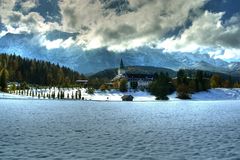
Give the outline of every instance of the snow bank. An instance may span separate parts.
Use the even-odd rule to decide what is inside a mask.
[[[59,91],[64,91],[65,95],[64,99],[71,99],[71,98],[73,94],[73,97],[76,92],[77,91],[81,91],[81,95],[84,99],[84,100],[105,101],[122,101],[121,97],[124,95],[131,95],[134,97],[134,101],[155,101],[155,96],[150,95],[148,92],[144,92],[140,91],[136,92],[129,92],[123,93],[114,90],[108,91],[103,92],[98,90],[92,95],[88,94],[85,89],[75,89],[77,88],[71,89],[61,89],[59,90],[55,88],[51,89],[47,89],[37,90],[34,99],[38,99],[37,94],[42,93],[45,95],[48,94],[52,94],[53,92],[57,95]],[[240,100],[240,89],[228,89],[218,88],[216,89],[210,89],[209,91],[205,92],[200,92],[192,95],[192,100],[197,100],[201,101],[210,100]],[[29,96],[16,95],[4,93],[0,92],[0,99],[33,99],[33,97]],[[181,99],[176,98],[176,93],[173,94],[168,96],[170,101],[178,101]],[[41,100],[44,97],[40,97]],[[48,99],[47,96],[46,99]]]
[[[155,96],[150,95],[148,92],[144,92],[140,91],[136,92],[128,92],[122,93],[118,91],[108,91],[104,92],[100,91],[96,91],[94,95],[91,95],[85,94],[85,98],[88,100],[105,101],[122,101],[121,97],[124,95],[131,95],[135,98],[134,99],[133,101],[153,101],[155,100]]]
[[[212,101],[217,100],[240,100],[240,90],[239,88],[231,89],[221,88],[217,88],[215,89],[211,89],[205,92],[197,92],[199,93],[192,94],[192,98],[191,100],[207,101],[212,100]],[[176,97],[176,93],[169,95],[169,99],[172,100],[181,100],[177,98]]]
[[[26,96],[17,95],[11,94],[0,92],[0,99],[34,99],[32,97]]]
[[[218,88],[216,89],[210,89],[209,91],[205,92],[200,92],[192,95],[192,99],[195,100],[240,100],[240,89],[230,89]]]

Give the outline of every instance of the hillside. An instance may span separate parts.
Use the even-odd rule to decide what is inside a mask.
[[[127,72],[136,73],[140,73],[153,74],[158,73],[158,74],[162,72],[164,73],[168,73],[171,78],[176,77],[177,73],[178,72],[167,68],[158,67],[144,66],[126,66]],[[111,69],[107,69],[93,74],[88,77],[91,79],[97,78],[100,79],[106,79],[110,80],[116,76],[117,74],[117,68],[113,68]],[[230,75],[234,81],[239,81],[240,79],[240,75],[235,75],[237,74],[231,75],[226,73],[216,72],[211,71],[203,70],[206,76],[210,78],[211,76],[215,74],[218,75],[224,79],[228,79]],[[185,69],[185,70],[190,78],[192,76],[196,73],[197,69]]]
[[[6,68],[8,72],[8,81],[13,82],[26,82],[30,84],[44,85],[48,85],[48,86],[52,85],[56,86],[57,85],[66,85],[75,83],[76,80],[81,78],[84,76],[82,75],[81,75],[77,72],[70,69],[66,67],[61,66],[48,62],[23,58],[19,56],[14,55],[0,54],[0,70],[2,70],[2,68]]]
[[[145,66],[127,66],[126,68],[127,72],[136,73],[152,74],[156,73],[160,73],[162,72],[167,73],[172,77],[176,76],[176,72],[170,69],[157,67]],[[90,78],[104,78],[102,77],[110,79],[114,78],[117,74],[117,70],[118,70],[117,68],[113,68],[111,69],[107,69],[96,73],[91,75]]]

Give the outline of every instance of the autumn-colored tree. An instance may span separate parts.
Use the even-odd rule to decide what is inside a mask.
[[[211,88],[216,88],[221,87],[221,83],[222,81],[220,76],[218,75],[213,75],[210,80],[210,84]]]
[[[128,91],[127,86],[127,80],[126,79],[122,79],[121,81],[120,79],[120,83],[119,90],[122,92],[127,92]]]
[[[179,86],[178,84],[177,91],[177,98],[182,99],[191,99],[190,90],[189,92],[189,87],[188,86],[184,84],[180,84]]]
[[[109,88],[106,84],[102,84],[99,89],[102,91],[105,91],[109,89]]]

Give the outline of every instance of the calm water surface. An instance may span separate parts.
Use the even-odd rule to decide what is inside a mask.
[[[25,160],[30,159],[78,159],[101,160],[112,159],[147,160],[162,159],[166,160],[201,159],[218,159],[235,160],[240,159],[240,101],[194,102],[165,102],[153,103],[95,102],[59,101],[1,100],[0,101],[0,159],[21,159]]]

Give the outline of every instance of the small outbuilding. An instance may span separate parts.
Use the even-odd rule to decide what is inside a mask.
[[[134,97],[131,95],[125,95],[121,97],[122,99],[122,101],[133,101]]]

